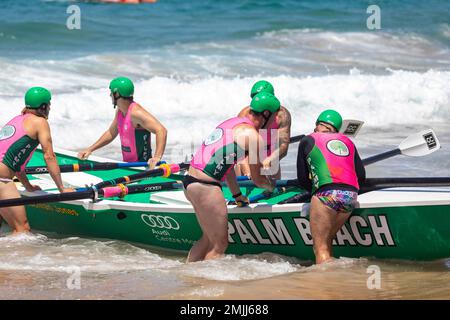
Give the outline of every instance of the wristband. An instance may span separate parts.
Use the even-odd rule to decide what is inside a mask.
[[[242,195],[242,192],[240,192],[234,195],[231,196],[234,198],[236,198]]]

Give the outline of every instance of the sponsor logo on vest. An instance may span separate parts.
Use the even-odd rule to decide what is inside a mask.
[[[312,239],[309,220],[303,217],[297,217],[293,219],[296,229],[294,233],[290,232],[286,226],[282,218],[277,218],[271,219],[263,218],[258,220],[252,219],[230,219],[228,225],[228,239],[229,243],[255,244],[266,245],[295,245],[296,241],[300,241],[302,245],[312,246]],[[361,246],[368,247],[374,245],[383,247],[396,245],[390,230],[388,220],[386,215],[377,214],[364,217],[355,215],[350,217],[346,223],[337,234],[333,242],[333,246]]]
[[[342,141],[338,140],[330,140],[326,145],[328,150],[332,153],[338,156],[348,156],[349,154],[349,150],[348,148]]]
[[[219,141],[223,136],[223,132],[222,128],[217,128],[212,132],[211,132],[209,136],[205,139],[204,144],[207,146],[215,143]]]
[[[0,140],[5,140],[11,137],[15,134],[16,130],[14,126],[10,125],[5,125],[0,131]]]
[[[122,151],[127,152],[131,152],[131,148],[128,146],[126,146],[122,145],[121,147]]]
[[[434,148],[437,146],[436,140],[433,134],[432,133],[428,133],[424,135],[423,136],[426,142],[429,149],[433,149]]]
[[[23,159],[26,155],[32,148],[31,144],[28,144],[26,145],[18,151],[17,155],[13,158],[12,164],[14,167],[18,165],[20,163],[21,165],[23,160],[24,161],[27,159]]]
[[[141,218],[143,222],[149,226],[149,227],[154,228],[173,230],[179,230],[180,226],[178,222],[174,219],[172,217],[166,216],[157,215],[141,214]]]

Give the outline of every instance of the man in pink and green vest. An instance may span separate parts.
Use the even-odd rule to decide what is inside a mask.
[[[53,148],[52,139],[49,125],[47,120],[49,115],[51,102],[51,95],[50,91],[42,87],[32,87],[25,93],[25,107],[22,112],[0,128],[0,200],[21,197],[13,180],[14,175],[19,179],[26,191],[31,192],[40,190],[40,187],[31,184],[25,172],[25,168],[39,144],[41,145],[44,159],[47,165],[50,174],[60,192],[70,192],[75,190],[69,188],[65,188],[62,181],[60,171]],[[24,206],[8,207],[0,208],[0,225],[3,219],[6,221],[14,233],[29,232],[30,230]]]
[[[79,159],[87,159],[92,152],[110,143],[119,135],[121,141],[122,159],[126,162],[148,162],[149,169],[153,169],[163,156],[165,149],[167,137],[167,130],[155,117],[144,108],[133,100],[134,89],[134,85],[132,81],[125,77],[119,77],[112,80],[109,87],[113,105],[118,107],[116,114],[110,126],[96,142],[92,145],[78,154]],[[151,133],[155,134],[156,138],[156,149],[154,154],[152,154],[151,143]]]
[[[338,132],[342,124],[342,116],[334,110],[325,110],[319,116],[313,133],[303,138],[299,145],[297,160],[297,176],[300,186],[311,192],[310,226],[313,239],[313,246],[317,264],[332,260],[332,241],[357,204],[357,197],[359,189],[359,183],[365,179],[365,169],[355,146],[349,138]]]

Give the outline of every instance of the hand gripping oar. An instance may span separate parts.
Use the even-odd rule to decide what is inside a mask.
[[[128,176],[125,176],[110,180],[101,182],[91,187],[73,192],[53,194],[20,198],[0,200],[0,207],[4,207],[52,202],[69,201],[83,199],[91,199],[95,202],[99,195],[104,195],[105,191],[103,188],[122,183],[127,183],[150,177],[163,176],[168,176],[172,173],[176,173],[180,171],[180,169],[185,168],[189,165],[185,163],[178,164],[170,164],[172,165],[165,164],[156,169],[142,172]],[[111,189],[107,191],[107,196],[117,196]],[[123,189],[125,186],[119,188]]]
[[[144,167],[148,166],[148,162],[136,162],[120,163],[106,162],[104,163],[84,163],[74,164],[60,165],[59,168],[61,173],[70,172],[92,171],[103,170],[111,170],[119,168],[140,167]],[[47,166],[31,166],[25,168],[26,174],[44,174],[49,172]]]
[[[343,123],[339,132],[353,138],[356,137],[356,136],[364,123],[363,121],[357,120],[350,120],[346,119],[348,120],[343,120]],[[299,135],[291,137],[289,143],[295,143],[300,141],[305,135],[301,134],[303,135]]]
[[[430,154],[440,149],[441,146],[433,130],[431,129],[427,129],[409,136],[400,144],[398,148],[376,155],[370,157],[363,160],[364,167],[366,166],[385,159],[401,154],[409,156],[418,157]]]

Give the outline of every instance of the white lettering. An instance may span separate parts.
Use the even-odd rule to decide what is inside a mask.
[[[270,240],[262,237],[253,221],[251,219],[247,219],[247,221],[251,229],[256,237],[258,241],[258,243],[263,244],[269,244],[271,243]]]
[[[245,226],[240,220],[234,220],[236,229],[238,233],[242,243],[246,243],[249,241],[254,244],[258,244],[256,240],[251,234]]]
[[[305,218],[295,218],[294,221],[300,234],[302,239],[306,246],[307,245],[311,245],[313,244],[312,237],[310,231],[310,225],[309,221]]]
[[[373,274],[367,278],[367,287],[369,290],[376,289],[381,289],[381,271],[379,266],[375,265],[371,265],[367,267],[367,269],[366,273]]]
[[[71,5],[67,8],[66,13],[68,14],[72,14],[67,18],[66,23],[66,25],[67,29],[72,30],[76,29],[79,30],[81,29],[81,10],[79,6],[75,5]]]
[[[366,227],[368,226],[366,220],[360,216],[353,216],[349,219],[349,223],[355,239],[358,243],[364,246],[370,246],[372,243],[372,238],[370,234],[365,235],[364,239],[361,235],[360,230],[360,228],[358,227],[358,223],[361,227]]]
[[[369,30],[373,30],[377,29],[377,30],[381,29],[381,10],[379,6],[377,5],[369,5],[371,6],[367,7],[366,13],[371,14],[367,19],[366,22],[367,27]]]
[[[288,243],[289,244],[294,244],[294,243],[282,220],[283,219],[274,219],[273,222],[275,223],[275,227],[271,224],[269,219],[261,219],[261,221],[266,230],[266,231],[270,238],[273,244],[280,244],[278,243],[284,244]]]
[[[340,230],[338,231],[336,235],[339,245],[345,245],[345,241],[346,241],[351,245],[356,245],[356,244],[347,228],[345,224],[344,224]]]
[[[381,246],[382,245],[386,245],[382,239],[382,235],[385,235],[384,236],[387,241],[387,245],[390,246],[394,246],[395,244],[392,238],[387,221],[385,216],[381,215],[377,215],[381,224],[382,225],[378,226],[376,216],[368,216],[369,222],[377,244]]]

